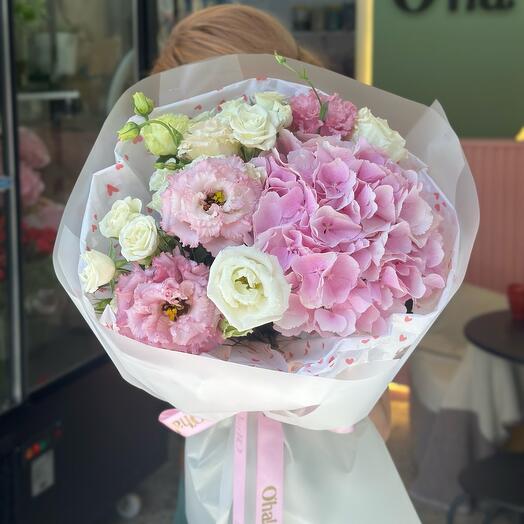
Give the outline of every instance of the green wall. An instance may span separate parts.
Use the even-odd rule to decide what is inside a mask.
[[[374,48],[373,81],[376,86],[408,98],[429,104],[436,98],[442,103],[452,124],[459,135],[465,137],[513,137],[524,124],[524,0],[514,0],[514,7],[507,11],[466,10],[467,0],[458,0],[460,10],[453,12],[448,11],[448,0],[434,0],[432,5],[421,13],[408,13],[401,10],[393,0],[375,0]],[[412,6],[420,5],[420,0],[413,0],[407,3]]]

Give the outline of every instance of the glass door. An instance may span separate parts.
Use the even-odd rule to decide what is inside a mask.
[[[3,152],[4,147],[0,147],[0,413],[6,409],[10,403],[10,375],[9,342],[10,328],[8,302],[8,277],[7,273],[8,267],[7,215],[7,197],[11,180],[5,174],[6,170]],[[4,136],[3,129],[3,116],[2,105],[0,105],[0,138]]]
[[[12,0],[14,33],[14,56],[16,76],[18,126],[18,160],[19,170],[23,306],[23,337],[26,362],[26,381],[28,393],[35,390],[102,354],[96,340],[56,279],[52,264],[52,250],[64,205],[108,112],[123,91],[137,80],[133,42],[135,1],[125,0]]]

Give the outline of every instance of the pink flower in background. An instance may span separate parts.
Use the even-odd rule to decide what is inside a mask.
[[[199,243],[215,255],[223,248],[229,245],[251,244],[252,217],[262,190],[262,183],[252,175],[252,166],[246,166],[238,156],[224,158],[209,158],[192,164],[170,179],[169,186],[162,196],[162,228],[170,234],[178,236],[183,244],[192,247],[197,247]]]
[[[47,147],[41,138],[36,133],[29,129],[24,127],[19,127],[19,150],[20,160],[29,166],[34,169],[40,169],[46,166],[50,161],[50,156]]]
[[[410,299],[419,300],[431,296],[434,291],[444,287],[442,235],[438,232],[439,220],[426,200],[417,171],[403,169],[361,139],[357,144],[334,137],[303,136],[303,143],[287,131],[282,131],[277,146],[278,150],[257,160],[267,171],[266,185],[253,216],[253,227],[256,247],[277,257],[292,288],[289,309],[274,326],[286,336],[315,332],[323,336],[347,336],[356,332],[384,335],[388,328],[387,320],[391,314],[406,311],[405,302]]]
[[[151,267],[145,270],[136,264],[130,273],[119,278],[115,293],[117,304],[116,322],[120,333],[134,339],[149,345],[196,354],[212,350],[222,342],[222,337],[219,329],[220,313],[213,303],[207,298],[209,267],[189,260],[178,254],[162,253],[152,261]]]
[[[20,178],[21,198],[23,206],[27,208],[36,204],[45,188],[44,184],[39,173],[26,164],[22,162],[20,166]]]
[[[37,229],[41,229],[48,228],[57,230],[64,210],[64,205],[45,198],[40,198],[36,206],[32,209],[30,213],[24,216],[24,221],[27,225]]]
[[[319,117],[320,111],[320,104],[313,90],[309,90],[307,94],[296,95],[290,99],[293,117],[293,129],[300,132],[310,134],[317,133],[323,136],[338,135],[345,137],[352,133],[357,115],[357,109],[351,102],[342,100],[340,96],[336,93],[330,96],[321,95],[322,101],[328,104],[328,109],[323,122]]]

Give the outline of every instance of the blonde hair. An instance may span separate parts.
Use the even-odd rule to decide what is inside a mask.
[[[202,60],[216,56],[239,53],[247,53],[256,54],[277,52],[286,57],[300,60],[315,65],[322,65],[321,61],[313,54],[299,46],[289,31],[272,16],[256,8],[235,4],[226,4],[203,9],[195,12],[175,25],[151,72],[156,73],[181,65]]]

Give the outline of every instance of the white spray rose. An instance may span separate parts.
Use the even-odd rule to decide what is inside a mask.
[[[221,155],[230,156],[238,153],[240,144],[234,138],[228,123],[216,117],[204,120],[191,125],[188,132],[184,137],[179,147],[178,152],[180,156],[184,156],[192,160],[202,156],[217,156]]]
[[[102,286],[108,283],[113,279],[116,270],[114,262],[110,257],[96,250],[85,251],[81,256],[81,258],[85,265],[79,275],[83,288],[86,293],[94,293]]]
[[[134,218],[139,215],[142,207],[142,202],[138,199],[133,199],[129,196],[124,199],[115,201],[110,210],[99,223],[99,229],[102,235],[108,238],[118,238],[120,232],[125,225]]]
[[[230,117],[229,124],[233,132],[233,137],[246,147],[264,150],[269,150],[275,145],[277,132],[277,128],[273,123],[270,113],[260,105],[255,105],[251,106],[245,103],[238,107],[237,112]]]
[[[167,169],[157,169],[151,177],[149,181],[149,189],[153,192],[152,197],[152,201],[146,206],[158,212],[160,212],[162,206],[161,197],[162,193],[167,189],[169,182],[169,177],[173,175],[174,171]]]
[[[237,113],[240,107],[246,104],[245,99],[241,97],[235,99],[224,102],[219,106],[219,111],[216,115],[217,119],[223,122],[228,124],[231,117]]]
[[[396,162],[405,157],[407,152],[405,148],[406,140],[396,131],[391,129],[388,124],[387,120],[374,116],[368,107],[363,107],[358,112],[353,139],[356,140],[363,138],[372,146],[387,153],[392,160]]]
[[[119,237],[119,241],[121,248],[122,256],[129,261],[141,261],[152,255],[157,249],[159,241],[156,223],[152,216],[139,215],[126,225],[121,231]]]
[[[290,126],[293,120],[291,107],[287,102],[287,98],[283,95],[275,91],[258,92],[254,95],[256,103],[264,108],[270,114],[273,124],[279,130]]]
[[[251,247],[243,246],[234,246],[223,249],[215,259],[211,267],[207,292],[208,296],[226,318],[230,325],[239,331],[245,331],[264,324],[281,319],[288,306],[290,291],[290,285],[286,280],[277,258]]]

